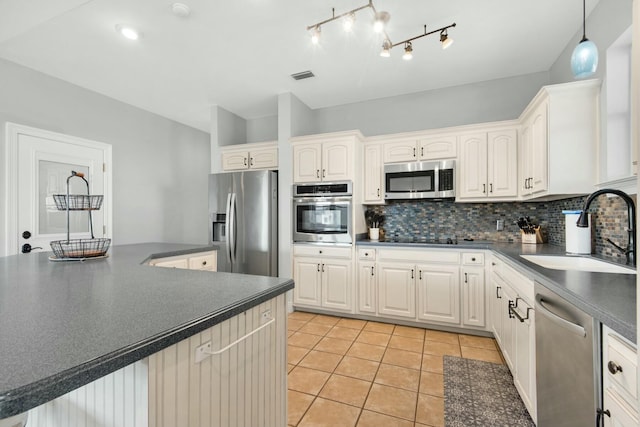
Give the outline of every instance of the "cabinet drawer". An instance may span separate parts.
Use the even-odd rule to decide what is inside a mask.
[[[612,384],[626,392],[634,401],[633,403],[637,402],[637,360],[636,351],[620,340],[615,336],[609,333],[608,338],[608,355],[605,361],[606,374],[609,378]],[[620,369],[614,374],[611,373],[610,369]]]
[[[174,268],[187,269],[189,268],[188,259],[186,258],[175,258],[161,258],[157,260],[152,260],[149,264],[153,266],[159,267]]]
[[[482,253],[463,253],[462,256],[462,264],[465,265],[476,265],[480,266],[484,265],[484,254]]]
[[[371,248],[362,248],[358,249],[358,258],[361,260],[375,260],[376,258],[376,250]]]
[[[380,249],[377,254],[378,259],[403,261],[404,262],[413,261],[423,263],[456,264],[460,264],[460,253],[454,250],[450,251],[435,251],[427,249],[421,250],[387,249]]]
[[[318,256],[340,258],[351,259],[351,247],[339,247],[307,245],[294,245],[293,254],[295,256]]]
[[[188,259],[189,269],[200,270],[216,271],[217,256],[217,252],[210,252],[205,254],[197,256],[191,257]]]

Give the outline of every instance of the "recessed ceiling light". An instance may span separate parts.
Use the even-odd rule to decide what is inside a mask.
[[[172,11],[175,15],[180,17],[185,18],[189,16],[191,12],[191,10],[189,6],[183,3],[173,3],[171,7]]]
[[[123,24],[119,24],[117,25],[116,26],[116,31],[124,37],[131,40],[138,40],[140,37],[140,33],[134,28],[128,25]]]

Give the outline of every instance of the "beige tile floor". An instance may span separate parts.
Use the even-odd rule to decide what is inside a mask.
[[[327,426],[336,427],[395,427],[444,426],[443,355],[450,355],[504,364],[494,339],[397,325],[300,312],[289,314],[288,325],[288,426],[311,427]]]

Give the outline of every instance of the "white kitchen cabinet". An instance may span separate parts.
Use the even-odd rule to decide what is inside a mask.
[[[415,302],[416,294],[415,288],[416,284],[416,266],[412,263],[386,262],[381,262],[377,264],[379,269],[378,292],[378,314],[385,316],[398,317],[415,319],[416,315],[416,306]]]
[[[384,203],[384,197],[383,169],[382,158],[382,146],[380,143],[366,144],[364,150],[363,185],[364,190],[363,199],[364,203],[369,204]]]
[[[316,135],[291,139],[293,155],[293,183],[323,182],[329,182],[351,180],[355,180],[355,157],[356,151],[355,147],[356,141],[362,141],[362,136],[357,132],[340,132],[340,133]]]
[[[375,262],[369,261],[359,261],[358,266],[358,304],[357,308],[358,312],[366,314],[375,314],[377,311],[377,281],[376,266]]]
[[[224,147],[221,149],[222,159],[222,170],[225,171],[271,169],[278,169],[278,150],[275,142],[267,143],[242,144]]]
[[[536,394],[535,347],[535,311],[524,300],[520,299],[516,307],[513,308],[523,320],[516,317],[512,319],[514,326],[515,354],[512,360],[515,366],[514,383],[524,403],[534,420],[536,419]]]
[[[294,281],[296,285],[294,289],[294,295],[293,299],[294,305],[300,305],[321,307],[321,277],[320,273],[321,264],[319,260],[311,258],[301,257],[295,257],[293,263]]]
[[[603,326],[602,349],[603,354],[602,361],[602,369],[604,396],[603,409],[608,412],[608,416],[604,416],[605,426],[618,427],[638,427],[640,423],[640,417],[638,413],[638,365],[637,349],[634,343],[621,336],[606,326]]]
[[[454,134],[444,134],[440,135],[417,135],[405,136],[391,139],[383,144],[383,160],[385,164],[390,163],[455,158],[457,154],[457,136]]]
[[[533,308],[533,280],[521,274],[500,258],[494,257],[492,261],[492,286],[493,298],[491,320],[493,330],[498,331],[496,338],[506,362],[514,379],[514,384],[534,422],[536,421],[536,386],[535,382],[536,374],[535,345],[535,312]]]
[[[492,271],[491,276],[490,291],[487,295],[489,303],[490,321],[490,330],[493,334],[496,341],[501,348],[503,347],[502,342],[503,329],[502,326],[503,319],[502,310],[502,304],[504,284],[502,279],[494,273]]]
[[[473,326],[483,328],[485,327],[485,282],[484,267],[462,267],[460,271],[462,278],[462,322],[463,326]]]
[[[596,156],[599,137],[599,106],[600,80],[585,80],[543,87],[520,116],[521,132],[520,175],[519,180],[520,196],[524,199],[543,197],[551,199],[592,192],[596,183]]]
[[[208,251],[206,252],[201,252],[169,257],[156,258],[152,259],[148,262],[148,265],[157,267],[174,268],[210,271],[216,271],[217,265],[217,251]]]
[[[322,260],[321,271],[321,283],[322,307],[344,311],[350,311],[353,306],[351,295],[352,283],[352,264],[351,260],[328,260]]]
[[[438,265],[426,265],[422,264],[417,266],[418,272],[418,319],[425,321],[457,325],[460,324],[460,286],[459,279],[460,269],[458,266]]]
[[[465,200],[469,199],[478,200],[492,198],[504,200],[509,199],[515,200],[518,194],[518,180],[517,167],[518,163],[517,150],[517,129],[512,128],[488,131],[481,131],[460,135],[460,161],[458,166],[460,179],[458,195],[458,200]]]
[[[293,295],[293,306],[323,308],[345,312],[352,312],[354,304],[353,299],[354,282],[351,248],[341,247],[328,247],[313,245],[294,245],[293,270],[294,280],[296,284]]]

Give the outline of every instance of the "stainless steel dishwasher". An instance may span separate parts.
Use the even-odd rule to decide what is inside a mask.
[[[591,316],[585,313],[539,283],[535,283],[535,298],[536,320],[535,328],[536,342],[537,427],[576,427],[595,426],[597,413],[601,400],[600,372],[599,329]]]

